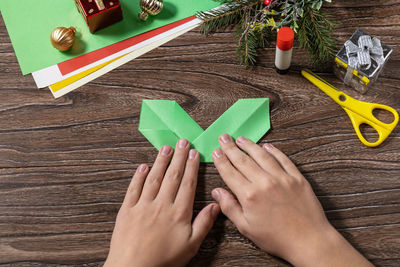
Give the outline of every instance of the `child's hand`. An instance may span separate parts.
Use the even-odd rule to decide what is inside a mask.
[[[105,266],[144,266],[148,267],[155,266],[184,266],[196,254],[202,242],[211,228],[220,210],[218,204],[210,204],[203,209],[192,223],[193,205],[197,181],[199,162],[199,153],[195,150],[191,150],[188,141],[181,139],[177,144],[171,163],[169,163],[174,150],[169,146],[163,146],[151,170],[144,164],[140,165],[132,180],[123,203],[117,217],[116,223],[111,242],[110,251]]]
[[[323,210],[310,185],[287,156],[271,145],[267,144],[261,147],[244,137],[239,137],[234,143],[229,135],[223,134],[219,140],[222,150],[218,149],[213,152],[213,160],[223,180],[236,196],[237,199],[225,189],[219,188],[213,190],[212,196],[220,205],[222,211],[237,227],[241,233],[256,243],[259,247],[272,254],[282,257],[297,266],[371,266],[330,224],[324,214]]]

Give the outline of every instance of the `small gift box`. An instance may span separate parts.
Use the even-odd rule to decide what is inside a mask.
[[[75,0],[75,3],[80,13],[81,13],[87,24],[91,33],[93,33],[98,30],[104,28],[121,20],[122,20],[122,12],[121,5],[119,0]]]
[[[344,81],[344,83],[352,87],[361,93],[364,94],[371,85],[375,82],[393,50],[388,45],[381,43],[379,39],[371,36],[363,31],[358,29],[354,33],[349,40],[346,41],[343,46],[337,54],[335,59],[335,63],[334,71],[336,75]]]

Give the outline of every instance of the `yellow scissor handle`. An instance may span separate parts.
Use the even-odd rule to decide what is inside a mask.
[[[363,102],[352,98],[346,94],[340,91],[310,71],[308,70],[301,70],[302,75],[328,95],[344,109],[350,118],[357,135],[361,142],[365,145],[371,147],[375,147],[381,144],[386,139],[396,126],[399,120],[399,116],[396,110],[388,106],[380,104]],[[379,136],[378,140],[375,142],[368,142],[361,133],[360,126],[362,124],[366,124],[374,128],[377,132]],[[393,114],[394,118],[393,122],[389,123],[385,123],[379,120],[372,114],[374,109],[383,109]]]

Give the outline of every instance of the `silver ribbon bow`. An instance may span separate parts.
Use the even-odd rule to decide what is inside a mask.
[[[351,40],[347,40],[344,45],[346,50],[346,54],[348,58],[348,66],[344,81],[347,85],[352,77],[353,69],[363,69],[368,70],[372,65],[372,58],[377,64],[377,70],[381,67],[385,61],[383,54],[383,49],[381,43],[379,39],[375,37],[371,38],[371,36],[367,35],[363,35],[358,38],[358,45],[354,44]]]

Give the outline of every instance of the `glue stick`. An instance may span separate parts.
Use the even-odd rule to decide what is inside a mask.
[[[276,71],[280,74],[284,74],[288,72],[290,67],[292,54],[292,50],[294,38],[294,32],[291,28],[287,27],[283,27],[281,28],[280,28],[277,34],[276,49],[275,59],[275,63]]]

